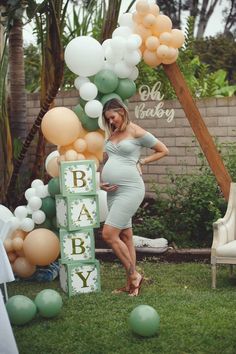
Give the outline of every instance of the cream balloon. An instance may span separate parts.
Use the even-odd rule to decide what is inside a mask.
[[[162,32],[170,32],[172,28],[172,22],[170,18],[168,16],[164,15],[160,15],[156,17],[156,22],[152,27],[152,31],[153,35],[159,36]]]
[[[143,59],[146,64],[153,68],[161,64],[161,60],[157,57],[156,52],[151,51],[147,50],[145,50],[143,54]]]
[[[34,274],[36,270],[36,266],[31,264],[25,257],[17,257],[13,265],[13,269],[14,273],[23,278],[27,278]]]
[[[86,150],[87,146],[87,144],[85,140],[81,138],[78,138],[78,139],[74,141],[73,146],[74,150],[75,150],[79,153],[80,153]]]
[[[175,48],[180,48],[184,43],[185,39],[184,34],[181,30],[177,29],[173,29],[171,32],[171,35],[172,39],[170,43],[170,45],[174,47]]]
[[[149,51],[155,51],[158,47],[160,44],[160,43],[159,39],[155,36],[150,36],[146,39],[145,43],[146,47]]]
[[[71,150],[66,151],[64,157],[65,155],[65,160],[68,161],[76,161],[77,159],[77,152],[75,150],[71,149]]]
[[[104,137],[99,133],[95,131],[96,132],[89,132],[84,138],[87,144],[87,150],[92,153],[95,153],[100,150],[103,149],[104,145]]]
[[[80,134],[81,128],[81,124],[76,114],[71,110],[65,107],[55,107],[47,112],[43,117],[41,126],[43,134],[48,141],[56,145],[67,145],[73,142]]]

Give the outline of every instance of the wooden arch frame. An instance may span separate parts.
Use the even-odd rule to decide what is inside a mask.
[[[185,113],[188,120],[208,162],[211,169],[214,174],[219,185],[226,200],[228,200],[230,188],[231,178],[225,166],[213,140],[210,134],[204,121],[203,120],[194,100],[182,74],[177,64],[175,63],[168,65],[163,65],[165,72],[173,87]]]

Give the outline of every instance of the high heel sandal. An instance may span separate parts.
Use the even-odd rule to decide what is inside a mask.
[[[129,296],[138,296],[140,292],[141,286],[144,278],[142,277],[144,276],[141,276],[138,286],[136,286],[131,283],[130,285]],[[137,292],[135,295],[134,293],[136,289],[137,291]]]

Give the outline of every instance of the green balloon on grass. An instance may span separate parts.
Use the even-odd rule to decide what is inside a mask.
[[[115,91],[122,99],[126,99],[132,97],[136,92],[136,85],[133,80],[127,79],[120,79],[119,82],[118,86]]]
[[[121,101],[122,102],[123,102],[122,99],[118,94],[114,93],[112,93],[104,95],[101,99],[101,102],[103,105],[108,101],[112,99],[117,99]]]
[[[55,177],[51,179],[48,184],[48,191],[50,195],[50,196],[54,198],[56,196],[54,195],[60,194],[60,186],[59,177]]]
[[[35,299],[35,303],[37,307],[39,313],[42,317],[51,318],[57,315],[60,311],[62,307],[62,298],[60,294],[56,291],[52,289],[44,289],[38,293]]]
[[[85,130],[89,131],[89,132],[98,130],[99,128],[98,122],[98,118],[92,118],[88,117],[85,113],[81,116],[80,115],[80,120],[82,125]]]
[[[110,93],[116,90],[119,81],[117,76],[114,72],[110,70],[105,69],[100,71],[95,75],[94,82],[95,86],[96,85],[99,92],[106,94]]]
[[[160,318],[156,310],[152,307],[148,305],[140,305],[135,308],[134,308],[130,314],[128,321],[130,327],[134,333],[144,337],[149,337],[158,334],[160,326]]]
[[[40,209],[44,212],[49,219],[53,218],[56,214],[56,208],[55,199],[49,196],[48,196],[42,199],[42,205]]]
[[[23,325],[29,322],[35,317],[37,310],[35,303],[29,298],[23,295],[16,295],[11,297],[10,297],[6,303],[6,308],[11,323],[17,325]]]

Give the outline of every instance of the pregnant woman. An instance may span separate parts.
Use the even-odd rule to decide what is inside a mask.
[[[105,157],[106,161],[101,174],[101,188],[107,192],[107,199],[109,212],[104,224],[103,231],[103,238],[106,243],[110,245],[114,252],[125,268],[127,276],[126,286],[113,292],[127,292],[131,296],[138,296],[143,278],[141,274],[136,271],[136,254],[132,237],[132,217],[136,212],[144,197],[145,193],[145,188],[141,173],[141,166],[152,162],[158,160],[168,154],[168,150],[165,145],[150,133],[130,121],[128,112],[126,106],[120,101],[116,99],[111,99],[103,106],[103,119],[108,137],[105,143]],[[147,147],[154,150],[153,154],[140,160],[141,147]]]

